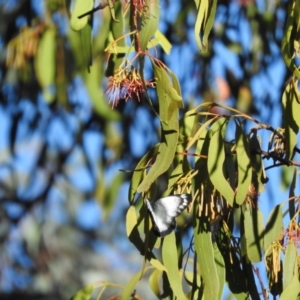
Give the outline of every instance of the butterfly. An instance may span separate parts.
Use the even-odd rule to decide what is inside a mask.
[[[150,201],[149,199],[146,199],[146,203],[153,225],[153,231],[156,235],[160,237],[164,237],[169,234],[176,229],[177,224],[176,223],[175,218],[183,212],[187,207],[190,203],[192,199],[190,194],[180,194],[178,195],[174,195],[161,198],[154,201]]]

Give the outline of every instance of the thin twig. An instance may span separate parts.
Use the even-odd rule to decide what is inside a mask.
[[[101,2],[100,4],[91,10],[79,16],[78,15],[78,19],[80,19],[91,14],[92,14],[97,11],[103,9],[108,6],[109,6],[109,3],[107,2]],[[113,3],[117,0],[112,0],[112,4]]]
[[[267,291],[264,287],[262,279],[259,272],[259,269],[252,264],[252,267],[254,272],[257,277],[260,284],[262,290],[262,294],[264,299],[266,300],[270,299],[268,297]]]
[[[258,154],[262,154],[263,155],[268,159],[272,158],[273,159],[278,161],[283,165],[291,166],[291,165],[300,167],[300,162],[298,162],[283,158],[272,152],[267,152],[260,149],[252,149],[252,151]]]

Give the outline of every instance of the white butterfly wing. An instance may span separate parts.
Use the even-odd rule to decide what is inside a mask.
[[[155,201],[152,205],[155,209],[155,210],[164,211],[166,212],[164,213],[170,217],[176,217],[182,213],[183,211],[189,204],[190,203],[189,198],[184,198],[186,197],[184,196],[188,194],[183,194],[181,195],[174,195],[166,197],[161,198]]]
[[[151,216],[153,224],[154,233],[161,237],[165,236],[170,233],[176,228],[176,224],[175,217],[182,213],[183,210],[188,206],[191,201],[191,196],[188,194],[184,194],[180,195],[174,195],[158,199],[155,201],[150,201],[146,199],[147,206]]]

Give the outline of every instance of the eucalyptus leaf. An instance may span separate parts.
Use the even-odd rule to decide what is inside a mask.
[[[94,2],[93,0],[74,0],[74,8],[72,12],[71,11],[71,16],[70,25],[73,30],[78,31],[84,28],[88,23],[90,16],[86,16],[81,18],[78,18],[78,16],[82,15],[82,14],[91,10],[92,10]]]

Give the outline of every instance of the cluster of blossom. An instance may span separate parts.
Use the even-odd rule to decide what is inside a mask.
[[[108,83],[107,87],[106,94],[113,108],[117,106],[120,100],[125,100],[126,103],[128,99],[136,100],[136,99],[140,102],[142,97],[146,91],[147,87],[155,88],[155,80],[143,80],[140,75],[134,67],[130,70],[126,69],[118,69],[113,76],[108,77]]]

